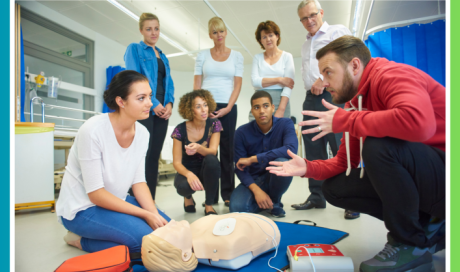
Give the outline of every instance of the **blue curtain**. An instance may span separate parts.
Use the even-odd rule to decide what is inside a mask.
[[[392,28],[381,31],[369,36],[365,43],[370,50],[372,57],[382,57],[395,62],[411,65],[425,72],[445,87],[446,75],[446,55],[445,48],[446,44],[445,25],[445,20],[439,20],[434,22],[426,24],[415,24],[403,27]]]
[[[115,67],[109,66],[106,70],[106,79],[107,77],[106,89],[106,91],[113,77],[118,73],[122,71],[126,70],[126,69],[120,66],[113,66]],[[104,100],[103,105],[102,112],[105,113],[109,112],[113,112],[114,110],[109,109]]]

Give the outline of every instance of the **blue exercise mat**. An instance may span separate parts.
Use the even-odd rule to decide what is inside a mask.
[[[271,260],[270,265],[280,269],[289,264],[289,261],[286,253],[288,245],[292,245],[308,243],[327,244],[334,244],[348,236],[349,234],[345,232],[331,229],[307,225],[279,222],[275,222],[277,225],[281,234],[281,238],[279,247],[277,257]],[[267,265],[268,261],[275,253],[275,251],[271,251],[256,258],[248,265],[236,271],[275,271]],[[198,272],[205,271],[233,271],[226,269],[199,264],[194,271]],[[145,268],[135,267],[134,272],[142,272],[147,271]]]

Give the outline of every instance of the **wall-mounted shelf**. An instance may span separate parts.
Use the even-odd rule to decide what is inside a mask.
[[[59,88],[60,89],[64,89],[64,90],[76,92],[93,96],[97,96],[97,91],[94,89],[89,88],[61,81]],[[35,83],[35,77],[37,76],[36,74],[28,73],[26,71],[25,75],[29,75],[29,81]],[[48,80],[46,76],[45,77],[45,84],[41,84],[44,86],[47,86],[47,82]],[[26,80],[27,82],[27,77]]]

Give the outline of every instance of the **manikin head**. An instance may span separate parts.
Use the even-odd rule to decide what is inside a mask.
[[[197,260],[195,256],[192,252],[192,234],[189,223],[184,220],[177,222],[175,220],[171,220],[168,224],[163,227],[157,229],[150,234],[143,237],[141,252],[144,265],[150,272],[163,271],[179,271],[183,272],[187,271],[191,271],[195,269],[197,265]]]
[[[364,70],[371,58],[370,51],[360,39],[352,36],[344,36],[335,40],[324,47],[317,52],[316,57],[317,58],[320,72],[323,76],[323,84],[327,91],[331,93],[333,103],[340,104],[350,101],[358,92],[358,87]]]

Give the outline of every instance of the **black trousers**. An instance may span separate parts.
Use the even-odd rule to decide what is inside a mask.
[[[221,184],[221,196],[224,201],[229,200],[234,189],[235,189],[234,168],[234,163],[233,159],[234,153],[234,136],[236,128],[237,116],[237,105],[234,105],[229,113],[219,119],[222,125],[223,130],[220,134],[220,146]],[[217,110],[227,107],[227,104],[217,103]],[[214,198],[214,203],[218,202],[219,196],[217,192]]]
[[[146,157],[145,162],[145,172],[147,184],[150,190],[153,199],[155,200],[155,196],[158,176],[158,165],[161,152],[167,131],[169,121],[152,114],[152,111],[151,111],[148,119],[142,120],[138,120],[138,122],[145,126],[148,130],[150,134],[149,146]]]
[[[431,216],[435,216],[444,219],[445,215],[445,152],[433,147],[420,143],[410,142],[392,138],[381,138],[367,137],[365,141],[362,154],[365,167],[365,174],[363,178],[359,178],[360,169],[353,169],[348,177],[343,173],[326,180],[323,185],[323,191],[328,202],[335,206],[368,214],[383,221],[391,236],[397,241],[405,244],[424,248],[431,245],[424,232],[423,227],[428,223]]]
[[[312,134],[302,134],[305,151],[305,158],[309,160],[324,160],[328,159],[327,146],[328,142],[330,146],[334,157],[336,155],[340,144],[340,140],[342,137],[342,133],[335,134],[331,133],[315,141],[311,139],[320,132]],[[332,103],[332,98],[329,92],[324,90],[322,94],[318,96],[313,94],[308,90],[303,106],[303,110],[320,111],[327,111],[327,108],[323,107],[322,100],[324,98],[327,102]],[[308,179],[309,185],[310,195],[307,200],[318,205],[325,205],[326,203],[321,187],[323,183],[323,180],[315,180],[310,178]],[[313,120],[318,118],[305,115],[304,114],[303,121]],[[311,128],[318,126],[303,126],[302,131]],[[343,108],[344,104],[338,106]]]
[[[219,161],[216,156],[212,155],[207,155],[202,162],[201,166],[197,167],[191,167],[187,169],[194,173],[200,180],[205,190],[205,205],[213,205],[215,195],[218,193],[219,179],[221,175],[221,170]],[[174,180],[174,185],[176,189],[178,194],[185,197],[188,199],[196,192],[190,187],[186,177],[178,173],[177,173]]]

